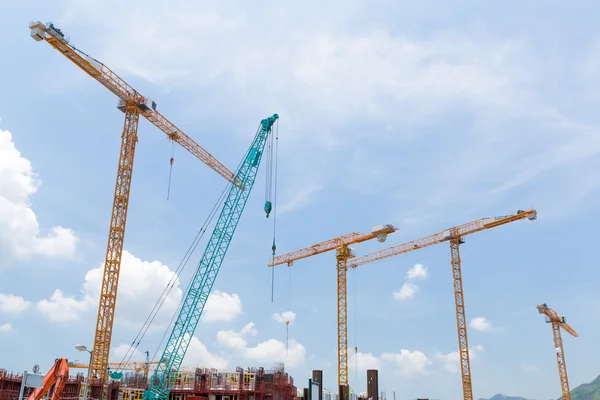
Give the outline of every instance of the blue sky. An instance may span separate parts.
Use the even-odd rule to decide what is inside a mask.
[[[500,4],[430,1],[309,1],[285,6],[278,2],[207,1],[200,6],[178,0],[170,3],[62,0],[0,3],[2,31],[0,71],[0,367],[18,371],[38,363],[45,371],[56,357],[85,360],[73,347],[79,342],[91,346],[123,118],[115,97],[49,46],[29,38],[29,20],[52,21],[70,36],[73,44],[108,65],[141,92],[155,99],[161,112],[230,168],[238,163],[262,118],[278,112],[280,137],[277,242],[279,254],[388,221],[400,229],[385,242],[356,245],[358,255],[483,217],[508,214],[529,206],[538,210],[538,220],[518,222],[468,237],[461,248],[467,317],[481,330],[469,329],[474,394],[478,398],[500,393],[536,398],[559,398],[560,390],[550,328],[534,308],[543,301],[565,316],[581,337],[563,337],[572,388],[599,375],[595,361],[600,355],[594,334],[600,327],[599,271],[594,266],[600,178],[599,55],[598,4],[589,0],[573,4],[505,1]],[[271,272],[268,268],[273,222],[264,218],[264,172],[263,168],[216,283],[216,291],[198,327],[185,364],[222,367],[265,365],[282,360],[302,388],[312,369],[323,369],[326,387],[336,386],[335,255],[323,254],[275,271],[275,301],[271,304]],[[359,348],[358,371],[352,358],[349,383],[358,390],[366,389],[365,368],[380,368],[380,389],[401,400],[419,397],[461,399],[460,378],[455,357],[457,342],[448,245],[444,244],[349,271],[349,346]],[[163,134],[144,120],[140,126],[111,359],[132,339],[225,185],[221,177],[179,147],[175,154],[170,200],[166,200],[171,146]],[[182,292],[176,290],[140,349],[154,351]],[[284,352],[285,326],[274,314],[293,311],[288,356]],[[416,266],[423,273],[409,281],[418,288],[409,296],[395,296]],[[181,287],[189,281],[191,266],[181,276]]]

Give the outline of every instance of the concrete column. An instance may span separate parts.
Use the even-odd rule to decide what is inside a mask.
[[[323,374],[322,370],[313,370],[312,373],[312,381],[319,384],[319,395],[318,400],[323,400]]]
[[[378,370],[370,369],[372,370],[367,370],[367,396],[369,400],[379,400],[378,381]]]

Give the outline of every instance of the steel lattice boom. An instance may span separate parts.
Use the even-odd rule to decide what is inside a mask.
[[[397,229],[392,224],[384,224],[373,227],[371,232],[367,233],[361,233],[355,232],[318,243],[309,247],[301,249],[275,257],[267,266],[272,267],[277,265],[284,264],[292,265],[294,261],[333,250],[336,250],[337,289],[338,343],[338,383],[340,391],[339,396],[339,400],[346,400],[348,383],[347,330],[347,270],[346,263],[355,255],[349,245],[375,239],[381,242],[385,241],[388,234],[394,233]]]
[[[206,248],[182,305],[168,341],[158,365],[150,381],[149,386],[144,395],[144,399],[158,399],[165,400],[169,398],[170,389],[175,380],[216,278],[247,201],[255,180],[267,138],[278,115],[274,115],[261,121],[261,125],[254,140],[239,169],[236,176],[248,191],[232,184],[229,192]]]
[[[546,317],[546,322],[552,324],[553,337],[556,354],[560,383],[561,384],[562,400],[571,400],[571,395],[569,385],[567,372],[560,329],[563,329],[574,337],[579,337],[578,333],[566,322],[565,317],[559,317],[555,310],[549,308],[546,303],[536,306],[540,314],[544,314]]]
[[[107,375],[110,349],[117,294],[131,183],[138,128],[140,114],[166,134],[170,139],[179,144],[230,182],[234,182],[234,175],[215,158],[156,110],[156,104],[149,98],[142,95],[105,65],[69,44],[69,38],[51,23],[30,22],[31,36],[37,41],[45,41],[119,98],[118,108],[125,113],[125,118],[117,176],[106,252],[92,356],[91,379],[105,379]],[[234,183],[240,185],[239,180]]]
[[[463,242],[463,237],[467,235],[523,219],[537,220],[537,211],[533,209],[519,210],[516,214],[504,216],[480,219],[439,232],[435,234],[394,246],[360,257],[347,260],[347,268],[355,268],[361,265],[372,262],[406,253],[444,242],[449,240],[451,251],[451,259],[457,326],[463,395],[463,400],[473,400],[472,385],[466,318],[460,254],[459,247]]]

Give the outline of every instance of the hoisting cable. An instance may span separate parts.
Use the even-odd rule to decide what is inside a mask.
[[[174,141],[170,141],[172,142],[172,147],[170,161],[169,177],[168,182],[168,187],[167,200],[169,200],[170,191],[171,183],[172,170],[174,161],[174,155],[175,145],[174,147],[175,142]]]
[[[206,232],[208,226],[213,219],[218,205],[222,200],[224,193],[222,193],[218,201],[213,208],[188,249],[185,254],[177,269],[167,284],[164,289],[137,335],[123,358],[122,363],[129,362],[135,351],[151,325],[174,286],[198,244]]]
[[[135,351],[148,330],[174,286],[177,280],[183,271],[200,241],[206,232],[209,225],[212,221],[217,213],[233,183],[228,181],[223,190],[203,224],[185,254],[177,269],[165,287],[159,298],[130,346],[130,348],[126,353],[121,363],[129,362]],[[236,175],[248,154],[250,149],[249,148],[236,168]],[[168,328],[152,359],[153,361],[168,331]],[[183,304],[185,298],[183,295],[177,310],[179,310]],[[169,327],[171,326],[175,317],[179,312],[173,314]],[[184,293],[187,293],[192,282],[191,279]]]
[[[153,356],[152,361],[155,359],[167,335],[171,330],[176,318],[179,314],[185,302],[185,294],[181,299],[176,311],[173,315]],[[211,222],[219,208],[218,206],[224,202],[227,195],[231,188],[232,182],[228,182],[220,196],[219,200],[215,204],[212,211]],[[247,159],[253,144],[260,132],[257,131],[255,138],[250,146],[237,166],[234,175],[236,178],[243,163]],[[194,279],[190,279],[186,288],[184,294],[188,293]],[[190,246],[190,249],[193,245],[192,253],[195,249],[200,241],[198,240]],[[207,231],[205,227],[203,231]],[[162,360],[158,361],[162,363]],[[187,265],[187,260],[185,262]]]
[[[273,213],[273,231],[272,254],[272,263],[274,263],[274,260],[276,252],[276,219],[277,197],[277,183],[278,161],[278,130],[279,120],[277,120],[275,124],[275,154],[274,177],[274,181],[273,200],[274,204]],[[272,270],[272,285],[271,302],[275,301],[274,300],[274,287],[275,267],[273,264]]]

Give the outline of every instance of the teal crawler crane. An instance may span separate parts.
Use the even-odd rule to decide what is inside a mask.
[[[229,192],[204,253],[200,261],[182,305],[163,354],[144,394],[144,400],[168,400],[170,391],[173,385],[212,288],[253,186],[268,137],[272,132],[273,125],[278,118],[278,113],[270,117],[262,120],[256,135],[242,163],[236,172],[236,178],[241,181],[239,185],[231,185]]]

